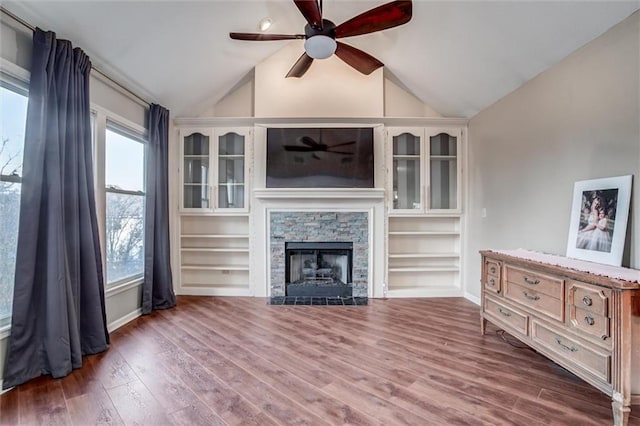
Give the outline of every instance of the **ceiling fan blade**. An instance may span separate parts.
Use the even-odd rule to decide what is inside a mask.
[[[354,153],[352,152],[334,151],[332,150],[327,150],[326,152],[339,154],[346,155],[354,155]]]
[[[289,71],[285,77],[294,77],[299,78],[303,76],[309,68],[314,60],[304,52],[299,58]]]
[[[322,144],[319,144],[314,140],[310,137],[306,136],[303,136],[298,140],[302,143],[308,146],[313,147],[317,147],[321,145]]]
[[[408,0],[401,0],[388,3],[370,10],[359,15],[339,25],[335,29],[336,38],[348,37],[366,34],[391,28],[401,25],[409,21],[412,16],[412,1]]]
[[[285,145],[284,148],[286,151],[299,152],[313,152],[317,150],[311,147],[301,146],[289,145]]]
[[[348,142],[340,143],[333,145],[329,146],[329,148],[339,147],[342,146],[351,145],[356,143],[356,141],[350,141]]]
[[[231,39],[239,40],[252,41],[269,41],[282,40],[299,39],[303,39],[306,37],[301,34],[290,35],[286,34],[272,34],[256,33],[252,33],[230,32],[229,35]]]
[[[294,0],[294,2],[308,23],[312,28],[318,29],[322,30],[322,15],[321,11],[320,6],[317,0]]]
[[[380,67],[385,66],[382,62],[370,55],[356,48],[340,42],[337,42],[337,47],[335,53],[339,58],[352,67],[363,74],[368,75]]]

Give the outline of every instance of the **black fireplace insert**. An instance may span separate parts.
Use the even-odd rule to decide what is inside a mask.
[[[352,270],[353,244],[349,242],[285,242],[285,296],[352,297]]]

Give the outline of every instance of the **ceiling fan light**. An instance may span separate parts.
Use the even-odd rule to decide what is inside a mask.
[[[336,41],[332,38],[328,36],[322,35],[315,35],[305,40],[304,47],[306,52],[309,57],[316,59],[324,59],[330,57],[335,51],[337,47]]]

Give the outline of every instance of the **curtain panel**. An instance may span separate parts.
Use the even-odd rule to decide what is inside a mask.
[[[74,49],[69,41],[56,39],[55,33],[36,29],[33,36],[33,52],[26,127],[12,323],[5,366],[3,388],[9,388],[43,374],[61,377],[82,366],[82,356],[107,350],[109,342],[106,321],[103,274],[95,202],[90,114],[89,79],[91,64],[89,57],[79,48]]]
[[[146,195],[145,214],[145,255],[144,278],[142,290],[142,314],[149,314],[152,310],[172,308],[177,303],[173,289],[170,261],[168,182],[168,152],[169,110],[157,104],[151,104],[149,111],[149,138],[147,152]]]

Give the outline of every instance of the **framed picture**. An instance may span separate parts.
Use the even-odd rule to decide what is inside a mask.
[[[570,225],[567,247],[567,257],[585,260],[617,266],[621,265],[624,247],[629,209],[632,181],[632,175],[590,180],[575,182]]]

